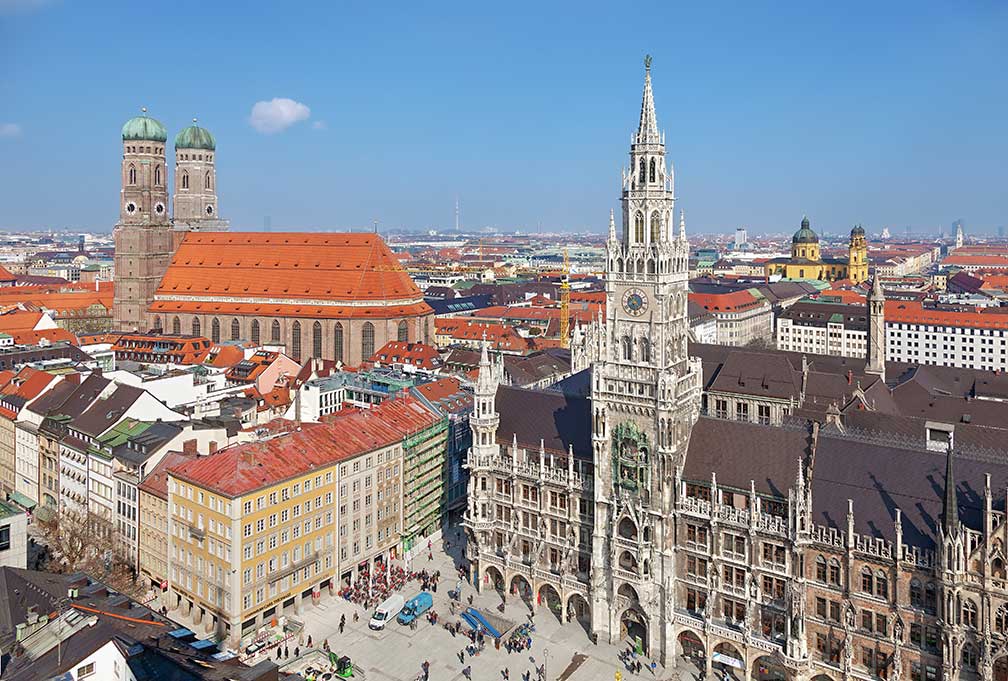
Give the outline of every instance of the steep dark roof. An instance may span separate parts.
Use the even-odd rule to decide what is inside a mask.
[[[118,384],[115,389],[108,397],[97,400],[71,423],[71,427],[93,437],[100,435],[117,423],[126,411],[137,401],[144,391],[138,388],[123,384]]]
[[[501,385],[497,388],[496,407],[500,417],[500,424],[497,431],[498,442],[506,445],[511,444],[513,436],[517,436],[519,446],[538,450],[541,439],[547,450],[565,454],[571,445],[576,458],[592,461],[590,399],[551,391],[531,390]]]
[[[696,423],[691,434],[683,472],[684,479],[709,484],[712,472],[716,474],[718,484],[741,490],[748,490],[752,481],[758,493],[786,499],[790,487],[794,485],[798,471],[798,460],[806,458],[810,439],[809,430],[802,428],[786,428],[705,417],[700,417]]]
[[[795,324],[803,326],[826,327],[829,323],[842,324],[845,329],[852,330],[867,331],[868,327],[867,311],[864,305],[853,305],[799,301],[791,306],[781,314],[779,318],[790,319]]]
[[[801,374],[795,371],[786,358],[773,353],[761,353],[739,350],[728,355],[714,375],[707,387],[712,391],[735,393],[781,399],[798,398],[801,386]]]

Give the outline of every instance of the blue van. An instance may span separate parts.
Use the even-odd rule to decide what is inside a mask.
[[[433,601],[431,594],[427,592],[421,592],[406,602],[398,617],[398,621],[402,624],[407,625],[426,612],[432,607]]]

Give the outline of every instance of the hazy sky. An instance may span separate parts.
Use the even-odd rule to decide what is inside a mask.
[[[605,229],[610,207],[618,207],[620,172],[639,113],[644,53],[652,53],[656,105],[690,231],[727,231],[746,224],[752,233],[795,230],[804,212],[818,229],[847,230],[852,223],[933,230],[961,217],[969,230],[1008,223],[1008,2],[701,3],[267,2],[85,2],[81,0],[0,0],[0,227],[111,227],[118,215],[120,125],[144,106],[168,127],[170,138],[194,116],[216,135],[220,214],[236,229],[260,229],[268,215],[274,229],[360,226],[451,227],[458,195],[466,227]]]

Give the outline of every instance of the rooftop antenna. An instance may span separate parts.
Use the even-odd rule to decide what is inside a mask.
[[[374,218],[373,223],[373,231],[376,235],[378,232],[378,220]]]

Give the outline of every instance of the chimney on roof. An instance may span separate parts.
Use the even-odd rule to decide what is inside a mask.
[[[216,453],[218,449],[218,443],[215,441],[210,441],[209,444],[209,453],[212,454]]]
[[[847,373],[847,383],[848,385],[852,385],[853,381],[853,374],[852,370],[849,369]]]
[[[191,439],[183,442],[182,450],[184,454],[192,455],[196,455],[198,452],[198,441],[195,439]]]

